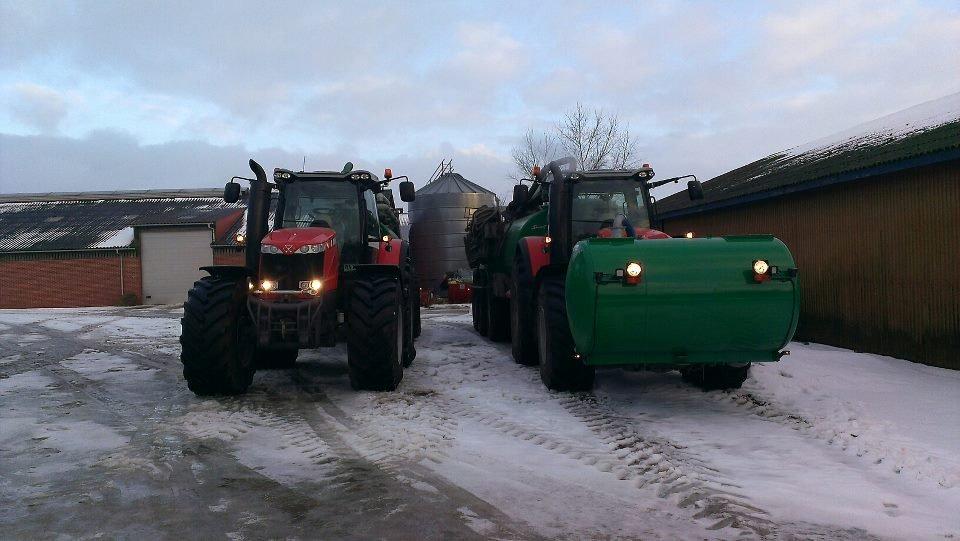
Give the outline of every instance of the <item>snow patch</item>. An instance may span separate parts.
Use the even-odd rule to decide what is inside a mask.
[[[112,236],[92,245],[91,248],[122,248],[130,246],[134,239],[134,228],[129,226],[116,231]]]
[[[6,378],[0,379],[0,395],[27,393],[43,390],[55,382],[51,379],[37,371],[30,371],[16,374]],[[5,364],[19,360],[19,355],[0,359],[0,364]]]
[[[150,377],[157,370],[145,368],[123,357],[97,351],[89,350],[59,362],[62,366],[92,380],[102,380],[120,377],[124,378],[137,377]]]

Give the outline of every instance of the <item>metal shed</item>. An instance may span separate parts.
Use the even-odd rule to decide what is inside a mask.
[[[494,193],[454,172],[449,162],[442,162],[430,182],[416,191],[416,200],[409,203],[410,239],[413,256],[421,288],[437,288],[448,273],[469,269],[464,244],[465,226],[475,210],[483,205],[496,205],[496,197]]]

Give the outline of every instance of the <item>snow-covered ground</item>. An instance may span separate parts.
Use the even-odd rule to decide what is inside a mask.
[[[493,344],[474,333],[466,306],[440,306],[423,310],[424,331],[417,345],[419,354],[396,393],[356,393],[348,387],[343,348],[304,352],[294,370],[259,372],[247,396],[200,400],[187,391],[178,371],[178,310],[173,308],[0,311],[0,525],[5,537],[84,536],[132,537],[449,538],[693,539],[765,538],[800,539],[951,539],[960,535],[960,373],[818,345],[791,344],[792,355],[779,364],[755,366],[741,391],[705,393],[683,384],[678,376],[616,369],[599,371],[596,391],[585,395],[545,391],[535,369],[513,364],[507,344]]]

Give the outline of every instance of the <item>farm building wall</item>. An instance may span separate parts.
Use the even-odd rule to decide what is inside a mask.
[[[699,236],[770,233],[784,241],[793,253],[800,271],[801,311],[797,339],[904,358],[940,367],[960,368],[960,173],[960,161],[953,161],[747,204],[673,218],[663,224],[665,231],[676,237],[692,230]]]
[[[139,258],[133,250],[120,251],[103,251],[7,254],[0,259],[0,308],[68,307],[137,304],[142,300],[141,266]]]

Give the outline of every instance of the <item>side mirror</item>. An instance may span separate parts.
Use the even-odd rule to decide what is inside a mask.
[[[529,187],[525,185],[521,184],[514,185],[513,194],[513,201],[514,205],[518,207],[526,204],[529,199]]]
[[[704,198],[703,188],[701,182],[698,180],[692,180],[687,182],[688,186],[687,190],[690,200],[700,200]]]
[[[241,187],[239,183],[234,182],[230,182],[225,185],[223,198],[225,202],[230,203],[236,203],[240,198],[241,191]]]
[[[403,202],[410,202],[414,201],[416,197],[415,192],[414,184],[410,181],[402,181],[399,186],[400,197]]]

